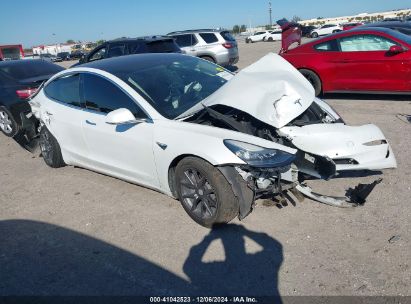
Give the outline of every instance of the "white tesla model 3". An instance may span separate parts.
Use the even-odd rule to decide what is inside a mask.
[[[387,141],[379,128],[373,125],[348,127],[331,107],[314,96],[314,90],[305,78],[287,62],[275,54],[270,54],[235,75],[216,65],[198,58],[179,54],[143,54],[101,60],[66,70],[52,77],[30,101],[34,115],[41,121],[40,146],[44,160],[51,167],[75,165],[116,177],[157,190],[180,200],[187,213],[199,224],[210,228],[213,224],[230,222],[237,215],[241,220],[250,213],[257,198],[269,195],[278,196],[289,190],[298,197],[302,194],[320,202],[341,207],[356,206],[362,203],[377,182],[367,186],[362,185],[352,190],[348,196],[338,198],[319,195],[300,182],[303,173],[326,180],[345,170],[377,170],[396,167],[395,157]]]

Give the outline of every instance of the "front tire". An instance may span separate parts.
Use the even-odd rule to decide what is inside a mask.
[[[188,157],[180,161],[176,167],[175,182],[179,199],[183,207],[188,214],[194,221],[203,226],[209,228],[216,224],[222,224],[227,223],[234,219],[239,214],[239,205],[238,200],[234,194],[231,186],[220,171],[204,160],[194,157]]]
[[[10,137],[14,137],[19,133],[20,129],[19,125],[17,123],[11,113],[4,107],[0,107],[0,129],[5,136]]]
[[[269,37],[268,40],[268,42],[273,42],[274,41],[272,37]]]
[[[317,32],[315,32],[311,34],[311,37],[314,38],[318,38],[319,36]]]
[[[44,161],[49,166],[53,168],[58,168],[62,167],[66,165],[64,162],[61,151],[60,146],[56,139],[47,128],[43,125],[40,132],[40,137],[39,144]]]
[[[311,84],[314,88],[315,92],[315,96],[319,96],[321,94],[322,90],[322,84],[321,80],[318,75],[314,72],[310,70],[305,69],[301,69],[300,72]]]

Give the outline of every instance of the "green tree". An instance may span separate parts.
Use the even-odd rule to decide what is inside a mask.
[[[68,44],[73,44],[76,42],[74,40],[70,39],[65,42]]]
[[[302,18],[298,17],[300,16],[294,15],[291,20],[292,21],[297,23],[298,22],[302,20]]]
[[[240,28],[240,33],[248,31],[247,30],[246,25],[241,25]]]
[[[102,44],[107,40],[99,40],[97,41],[96,42],[97,46]]]
[[[238,25],[234,25],[232,32],[235,34],[241,33],[240,32],[240,26]]]

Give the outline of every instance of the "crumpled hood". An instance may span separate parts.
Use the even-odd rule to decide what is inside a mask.
[[[243,111],[264,122],[277,128],[281,128],[302,114],[311,105],[315,98],[314,90],[310,83],[290,64],[284,59],[278,55],[270,53],[237,74],[223,86],[218,90],[191,109],[184,113],[181,117],[183,117],[200,110],[203,106],[224,105]]]

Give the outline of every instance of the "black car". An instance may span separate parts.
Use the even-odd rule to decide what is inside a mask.
[[[150,36],[152,37],[130,38],[124,38],[108,41],[100,45],[81,58],[79,63],[74,65],[74,66],[85,63],[107,58],[115,57],[132,54],[147,53],[181,53],[181,50],[173,38],[162,36]]]
[[[81,50],[74,50],[76,51],[72,51],[70,55],[70,58],[73,59],[81,59],[84,55],[85,57],[85,53]]]
[[[7,137],[14,137],[22,131],[33,131],[26,128],[35,128],[35,119],[32,115],[30,118],[31,109],[28,103],[27,98],[36,92],[38,88],[44,81],[49,79],[53,75],[65,69],[46,60],[30,60],[4,61],[0,62],[0,129]]]
[[[70,53],[68,52],[61,52],[57,54],[57,57],[61,58],[62,61],[66,61],[70,60]]]
[[[356,28],[363,28],[380,27],[392,29],[407,35],[411,36],[411,23],[398,21],[394,21],[390,22],[386,21],[384,22],[380,22],[367,24]]]
[[[305,37],[310,37],[311,32],[315,29],[317,28],[314,26],[306,26],[300,25],[300,27],[302,31],[302,36]]]

